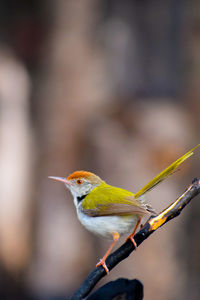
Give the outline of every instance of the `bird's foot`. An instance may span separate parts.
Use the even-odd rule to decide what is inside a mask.
[[[109,274],[109,270],[105,262],[105,259],[99,259],[101,260],[97,263],[96,267],[102,266],[106,272],[108,274]]]
[[[126,240],[127,241],[130,239],[133,244],[135,248],[136,251],[137,249],[137,245],[134,239],[134,237],[131,233],[131,236],[130,234]]]
[[[139,225],[141,221],[141,217],[140,219],[139,217],[133,232],[130,234],[126,240],[127,242],[129,238],[133,244],[135,248],[136,251],[137,249],[137,245],[134,239],[134,236]]]

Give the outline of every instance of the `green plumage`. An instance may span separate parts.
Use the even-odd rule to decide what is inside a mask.
[[[136,199],[133,193],[129,191],[116,187],[111,186],[103,182],[91,191],[85,198],[82,203],[82,211],[86,214],[95,217],[100,216],[123,215],[121,216],[130,215],[142,215],[149,214],[147,206],[139,199]]]
[[[109,185],[104,182],[102,182],[99,186],[93,189],[85,198],[82,204],[83,208],[86,209],[94,209],[98,207],[100,201],[102,205],[106,205],[110,203],[121,203],[132,204],[132,201],[131,201],[127,198],[135,195],[131,192],[117,187],[111,186]]]

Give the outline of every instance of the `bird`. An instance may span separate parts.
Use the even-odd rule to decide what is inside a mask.
[[[91,172],[82,170],[73,172],[73,173],[66,177],[49,176],[49,178],[64,183],[66,187],[72,194],[77,213],[78,219],[86,229],[97,235],[112,239],[112,243],[101,260],[96,265],[96,267],[102,266],[107,274],[110,272],[106,264],[106,259],[121,236],[128,235],[126,240],[130,239],[136,249],[137,245],[134,239],[135,234],[143,217],[154,215],[156,215],[155,211],[147,201],[144,195],[153,188],[177,170],[179,165],[193,154],[194,149],[200,146],[199,144],[174,162],[155,177],[136,193],[135,194],[127,190],[117,187],[108,184],[97,175]]]

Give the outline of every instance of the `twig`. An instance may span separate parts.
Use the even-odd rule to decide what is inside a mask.
[[[195,178],[192,183],[187,189],[178,199],[165,209],[158,215],[154,217],[150,217],[150,218],[145,224],[141,230],[134,236],[134,238],[138,246],[146,239],[155,231],[166,223],[180,214],[183,209],[194,197],[200,193],[200,179]],[[99,266],[100,267],[94,269],[89,275],[81,286],[75,293],[71,298],[71,300],[77,300],[85,298],[90,292],[102,277],[106,276],[106,273],[103,267]],[[134,249],[135,249],[133,243],[129,240],[123,244],[123,245],[110,255],[107,257],[106,264],[109,270],[112,270],[116,265],[129,256]]]

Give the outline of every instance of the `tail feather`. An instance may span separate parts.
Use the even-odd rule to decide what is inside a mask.
[[[140,197],[153,188],[158,184],[168,177],[173,174],[179,165],[191,156],[193,155],[193,151],[200,146],[200,144],[197,145],[197,146],[192,149],[184,155],[178,159],[165,169],[155,177],[149,182],[141,189],[135,194],[135,198],[139,198]]]
[[[148,203],[145,195],[141,195],[139,198],[140,201],[145,209],[153,215],[155,215],[153,216],[157,215],[157,213],[155,209],[153,208],[149,202]]]

